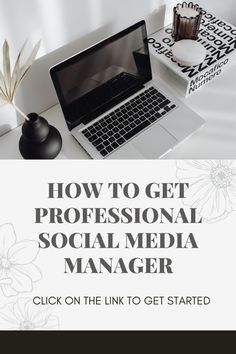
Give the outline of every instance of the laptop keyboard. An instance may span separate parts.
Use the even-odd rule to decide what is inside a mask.
[[[156,122],[169,112],[176,108],[176,105],[174,104],[157,90],[153,87],[149,88],[128,102],[111,113],[107,115],[97,122],[85,129],[82,133],[103,157],[107,156],[129,141],[142,131]]]

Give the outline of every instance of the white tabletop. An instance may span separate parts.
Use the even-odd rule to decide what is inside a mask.
[[[189,138],[180,144],[171,152],[164,157],[164,159],[236,159],[236,64],[225,72],[218,78],[184,101],[184,103],[206,120],[206,125]],[[71,135],[66,126],[60,106],[58,105],[40,115],[47,119],[51,125],[56,126],[62,135],[63,143],[63,147],[58,159],[89,159],[89,156]],[[21,134],[21,126],[0,137],[0,159],[22,159],[18,148],[18,144]]]

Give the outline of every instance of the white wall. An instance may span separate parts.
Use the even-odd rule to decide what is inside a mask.
[[[178,0],[0,0],[0,45],[6,37],[13,48],[13,52],[17,51],[26,38],[30,38],[32,43],[41,37],[42,41],[40,56],[48,53],[60,47],[73,40],[83,37],[89,33],[95,31],[99,28],[104,28],[103,34],[100,30],[100,35],[107,36],[136,21],[143,18],[147,19],[149,31],[153,31],[163,25],[164,12],[166,9],[166,23],[171,21],[173,4],[177,4]],[[216,0],[198,0],[199,4],[231,22],[236,24],[236,0],[231,0],[218,1]]]
[[[63,45],[69,41],[84,35],[102,26],[110,25],[113,31],[121,28],[141,18],[153,15],[160,6],[167,5],[167,15],[171,14],[171,8],[179,1],[167,0],[0,0],[0,41],[6,36],[11,43],[20,43],[29,36],[33,39],[41,37],[43,40],[42,51],[48,52],[57,48]],[[236,4],[235,0],[199,0],[198,3],[205,7],[210,9],[225,18],[235,23],[236,17]]]
[[[0,42],[6,37],[15,46],[21,44],[29,36],[32,42],[39,38],[42,39],[41,55],[48,53],[77,38],[82,37],[99,28],[104,27],[104,36],[107,36],[114,32],[119,30],[136,21],[145,17],[153,29],[157,28],[161,23],[156,13],[162,6],[163,11],[166,0],[0,0]]]

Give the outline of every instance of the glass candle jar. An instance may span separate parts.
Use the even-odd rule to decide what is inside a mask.
[[[174,15],[172,36],[176,42],[183,39],[188,39],[197,40],[200,26],[202,17],[202,8],[200,8],[198,4],[194,5],[193,2],[188,3],[184,2],[182,4],[178,4],[174,9]]]

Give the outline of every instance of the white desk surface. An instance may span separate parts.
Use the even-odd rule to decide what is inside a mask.
[[[165,155],[164,159],[236,159],[236,64],[225,72],[218,78],[184,101],[184,103],[206,120],[206,125],[200,130],[179,145],[171,152]],[[63,143],[63,147],[58,159],[89,159],[89,156],[76,141],[69,132],[66,125],[59,105],[57,105],[40,115],[47,119],[51,125],[56,126],[62,135]],[[18,147],[18,142],[21,135],[21,126],[0,137],[0,159],[22,159]]]

